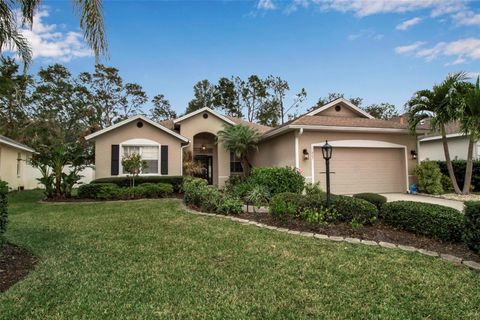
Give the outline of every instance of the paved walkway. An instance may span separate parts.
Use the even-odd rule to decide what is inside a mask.
[[[388,202],[397,201],[413,201],[429,203],[437,204],[453,208],[463,212],[464,209],[464,204],[460,201],[444,199],[426,196],[409,194],[393,193],[381,194],[386,197]]]

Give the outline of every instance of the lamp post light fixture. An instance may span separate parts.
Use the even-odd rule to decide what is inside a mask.
[[[330,196],[331,198],[330,189],[330,167],[329,162],[332,156],[332,146],[329,144],[327,139],[326,142],[321,148],[322,148],[322,154],[325,161],[326,167],[326,187],[327,195],[326,202],[327,208],[330,208]]]

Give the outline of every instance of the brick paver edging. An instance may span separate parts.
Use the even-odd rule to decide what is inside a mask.
[[[187,212],[198,215],[213,217],[222,218],[238,222],[242,224],[246,224],[253,225],[258,227],[301,236],[333,241],[342,242],[342,241],[353,244],[360,244],[372,246],[379,246],[385,248],[402,250],[410,252],[417,252],[429,256],[438,257],[446,261],[458,264],[462,264],[474,270],[480,271],[480,264],[474,261],[464,260],[462,258],[447,254],[443,254],[436,252],[409,246],[396,244],[387,242],[368,240],[364,240],[357,238],[353,238],[338,236],[330,236],[323,234],[319,234],[310,232],[306,232],[277,227],[264,224],[251,220],[238,218],[234,216],[216,214],[197,211],[189,208],[182,202],[182,206]]]

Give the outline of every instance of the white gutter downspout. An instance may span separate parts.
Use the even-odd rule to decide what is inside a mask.
[[[295,168],[299,169],[299,136],[303,134],[303,128],[300,128],[298,132],[295,133]]]
[[[183,146],[181,146],[181,166],[180,175],[183,176],[183,158],[184,148],[188,147],[190,144],[190,140],[188,143]]]

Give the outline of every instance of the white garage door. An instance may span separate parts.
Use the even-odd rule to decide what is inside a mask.
[[[388,193],[395,192],[405,192],[406,188],[406,178],[404,149],[394,148],[362,148],[338,147],[333,150],[332,158],[330,162],[331,178],[331,192],[335,194],[353,194],[363,192]],[[323,190],[326,190],[325,177],[325,162],[320,148],[315,148],[314,162],[315,178],[315,182],[320,181]]]

